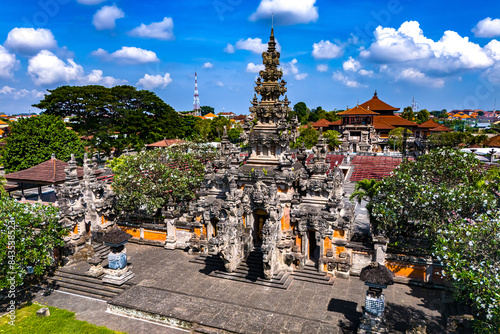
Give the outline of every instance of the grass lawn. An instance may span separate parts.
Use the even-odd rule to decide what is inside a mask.
[[[81,333],[90,334],[118,334],[122,332],[113,331],[102,326],[96,326],[87,322],[74,319],[76,313],[48,306],[51,315],[47,317],[37,317],[36,311],[45,306],[37,304],[32,305],[24,307],[16,311],[15,326],[8,325],[10,319],[7,315],[0,318],[0,333],[6,333],[55,334],[77,334]]]

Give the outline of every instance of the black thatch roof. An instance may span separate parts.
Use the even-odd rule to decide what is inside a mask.
[[[120,229],[113,229],[105,234],[103,238],[104,243],[108,244],[117,245],[127,242],[131,237],[132,239],[132,235],[129,234]]]
[[[385,286],[394,284],[394,274],[386,267],[381,265],[377,262],[373,262],[367,266],[362,269],[360,275],[360,279],[368,283],[379,285],[385,285]]]

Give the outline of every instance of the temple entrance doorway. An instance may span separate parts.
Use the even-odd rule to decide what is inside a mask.
[[[262,242],[262,229],[264,224],[269,217],[268,213],[264,210],[260,209],[256,209],[255,211],[254,209],[254,223],[252,235],[254,243],[255,244],[259,244],[259,246]]]
[[[316,241],[316,231],[314,230],[309,230],[308,233],[308,260],[316,264],[319,258],[319,248]]]
[[[211,218],[208,224],[207,229],[207,238],[208,240],[212,238],[217,236],[217,224],[219,221],[219,219],[214,217],[215,218]]]

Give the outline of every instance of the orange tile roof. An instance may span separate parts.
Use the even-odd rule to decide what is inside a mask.
[[[163,139],[163,140],[150,144],[146,145],[149,147],[168,147],[174,144],[184,143],[184,140],[178,139]]]
[[[441,125],[435,128],[431,128],[430,131],[433,132],[448,132],[453,130],[445,126]]]
[[[438,123],[431,119],[419,125],[419,128],[433,128],[441,126],[442,125]]]
[[[364,108],[359,105],[358,105],[355,107],[339,113],[336,114],[342,116],[349,115],[378,115],[378,113],[372,111]]]
[[[492,147],[500,147],[500,135],[499,135],[492,137],[483,142],[484,147],[485,146]]]
[[[332,122],[332,125],[337,126],[343,125],[342,124],[342,119]]]
[[[375,116],[374,119],[373,124],[375,129],[378,130],[390,130],[395,129],[395,127],[385,122],[383,118],[379,116],[380,117]]]
[[[375,92],[373,98],[370,100],[360,105],[361,107],[374,111],[397,111],[401,109],[393,107],[386,103],[382,101],[378,98],[377,92]]]
[[[210,113],[208,114],[203,117],[208,118],[212,117],[213,118],[218,117],[218,116],[212,113]]]
[[[381,121],[394,127],[399,127],[403,126],[412,127],[418,127],[418,124],[414,122],[405,119],[399,116],[395,115],[385,115],[381,116],[375,116],[374,118],[374,122],[377,120]]]
[[[325,119],[321,119],[311,125],[316,128],[320,128],[321,127],[326,128],[332,125],[333,125],[333,123]]]

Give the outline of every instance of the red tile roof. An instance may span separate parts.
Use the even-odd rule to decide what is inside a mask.
[[[316,128],[322,128],[320,127],[327,128],[332,125],[333,125],[333,123],[325,119],[321,119],[311,125]]]
[[[368,108],[369,109],[366,109],[358,105],[355,107],[339,113],[337,115],[345,116],[346,115],[378,115],[378,113],[374,112]]]
[[[493,137],[492,137],[483,142],[483,145],[489,147],[500,147],[500,135],[498,135]]]
[[[366,109],[370,108],[369,109],[376,112],[379,111],[397,111],[401,109],[393,107],[386,103],[382,101],[378,98],[377,92],[375,92],[373,98],[370,100],[360,105],[362,107]]]
[[[377,121],[381,121],[391,126],[396,127],[406,126],[407,127],[418,127],[418,124],[405,119],[399,116],[393,115],[383,115],[381,116],[375,116],[374,119],[374,123]],[[376,125],[375,128],[377,129]]]
[[[69,163],[56,159],[51,159],[30,168],[5,175],[6,181],[14,182],[18,182],[42,184],[56,184],[64,182],[66,177],[65,168]],[[83,167],[77,167],[77,175],[79,178],[83,177]]]
[[[431,119],[429,119],[429,120],[419,125],[419,128],[433,128],[441,126],[442,125],[438,123]]]
[[[433,132],[446,132],[453,131],[453,130],[445,126],[441,125],[435,128],[431,128],[430,131]]]
[[[174,144],[177,144],[184,143],[184,140],[178,139],[163,139],[163,140],[150,144],[146,145],[149,147],[168,147]]]
[[[354,167],[350,180],[356,182],[365,179],[375,179],[379,180],[385,177],[390,176],[391,172],[402,162],[401,158],[388,157],[380,156],[357,156],[350,162]]]

